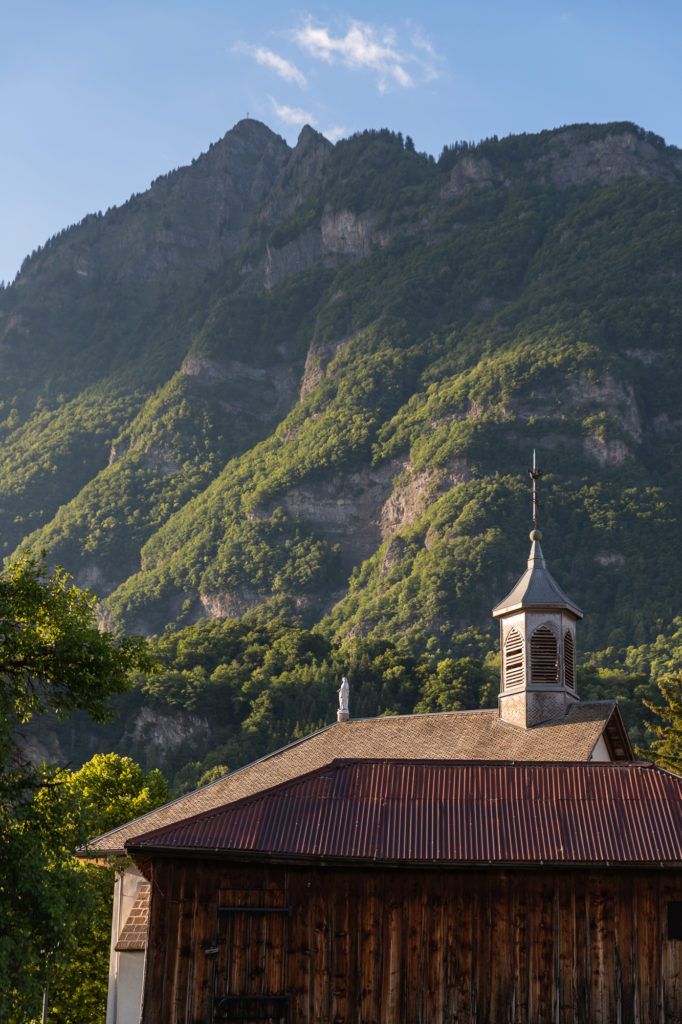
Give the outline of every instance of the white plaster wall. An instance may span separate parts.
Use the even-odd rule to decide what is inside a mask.
[[[110,947],[109,973],[107,1003],[106,1024],[115,1024],[116,998],[118,955],[115,949],[121,926],[121,908],[122,876],[117,874],[114,886],[114,893]]]
[[[134,866],[130,865],[116,878],[112,920],[106,1024],[139,1024],[145,953],[124,952],[118,953],[115,949],[121,930],[127,919],[140,887],[146,880]],[[128,957],[138,958],[142,967],[131,967],[127,961]],[[130,1017],[130,1007],[136,1004],[136,1009]]]
[[[611,758],[603,736],[600,736],[592,751],[590,758],[591,761],[611,761]]]
[[[119,958],[118,973],[118,996],[116,1010],[116,1024],[139,1024],[141,1011],[141,1004],[145,959],[145,953],[141,951],[125,951],[118,954]]]

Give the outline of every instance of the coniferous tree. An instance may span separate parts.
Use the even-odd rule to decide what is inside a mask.
[[[645,705],[659,717],[659,723],[648,723],[648,727],[656,736],[649,749],[643,750],[637,749],[639,754],[676,773],[682,774],[682,675],[676,675],[659,682],[658,686],[666,703],[660,706],[644,701]]]

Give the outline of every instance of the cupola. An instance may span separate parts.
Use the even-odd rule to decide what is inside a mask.
[[[583,612],[564,593],[548,570],[540,544],[541,534],[537,527],[537,481],[542,474],[536,467],[534,451],[533,468],[529,472],[533,481],[533,529],[530,534],[531,549],[526,570],[507,597],[494,608],[492,613],[500,622],[501,682],[498,702],[500,718],[514,725],[526,728],[565,716],[572,704],[578,700],[576,674],[576,624]]]

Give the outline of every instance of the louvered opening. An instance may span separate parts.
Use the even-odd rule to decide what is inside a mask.
[[[570,632],[566,631],[564,638],[564,653],[565,681],[568,686],[575,689],[575,655],[574,638]]]
[[[531,670],[531,684],[555,684],[559,682],[558,648],[557,639],[550,629],[545,626],[541,626],[532,634],[530,644]]]
[[[514,627],[508,635],[505,645],[505,675],[504,673],[505,686],[512,686],[523,682],[523,641],[521,636]]]

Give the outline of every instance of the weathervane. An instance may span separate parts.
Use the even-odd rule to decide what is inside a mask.
[[[533,458],[532,469],[528,469],[528,473],[532,480],[532,498],[533,520],[534,530],[538,530],[538,509],[542,506],[537,496],[537,481],[543,474],[541,469],[537,468],[536,463],[536,452],[533,448]]]

